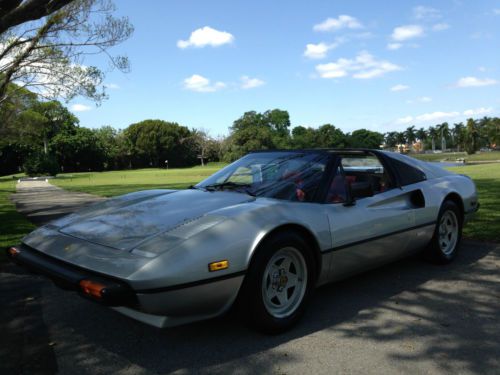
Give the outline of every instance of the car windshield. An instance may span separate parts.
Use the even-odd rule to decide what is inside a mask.
[[[211,191],[230,190],[249,194],[254,196],[306,202],[312,201],[325,171],[328,155],[320,153],[284,152],[260,152],[246,155],[198,184],[194,187]]]

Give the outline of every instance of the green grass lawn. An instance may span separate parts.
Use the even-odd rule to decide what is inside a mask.
[[[473,179],[477,186],[479,197],[480,209],[473,220],[464,227],[464,236],[475,239],[482,240],[500,242],[500,163],[493,164],[485,164],[454,167],[448,169],[454,172],[467,175]]]
[[[188,168],[168,169],[146,169],[104,172],[79,173],[71,174],[61,174],[50,182],[55,185],[59,186],[67,190],[80,191],[107,197],[123,194],[139,190],[150,189],[183,189],[204,179],[227,164],[222,163],[210,163],[203,167],[199,166]]]
[[[464,152],[428,154],[409,154],[407,155],[424,161],[454,161],[457,159],[464,159],[467,161],[479,162],[482,161],[500,161],[500,152],[496,151],[489,152],[480,152],[472,155],[468,155]]]
[[[34,229],[36,227],[15,210],[15,205],[9,200],[9,196],[15,191],[15,186],[18,181],[10,176],[0,177],[0,262],[6,260],[5,249],[10,246],[17,244],[24,235]]]

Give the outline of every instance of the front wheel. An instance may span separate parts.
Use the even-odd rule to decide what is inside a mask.
[[[456,257],[462,234],[462,228],[463,220],[458,207],[453,201],[445,201],[442,206],[438,215],[438,219],[433,237],[427,251],[428,258],[436,263],[445,264],[449,263]]]
[[[308,298],[313,287],[315,279],[312,255],[305,241],[294,233],[284,232],[276,235],[265,241],[255,255],[245,281],[240,300],[243,308],[243,312],[250,324],[259,330],[269,333],[277,333],[285,331],[296,323],[304,313]]]

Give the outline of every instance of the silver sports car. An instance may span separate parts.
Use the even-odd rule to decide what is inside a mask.
[[[77,291],[83,296],[102,303],[130,317],[158,327],[165,327],[218,316],[234,305],[256,328],[270,332],[280,332],[290,327],[300,318],[315,287],[377,266],[422,250],[428,258],[440,263],[450,262],[457,254],[463,225],[479,206],[475,185],[471,179],[399,154],[374,150],[332,150],[254,151],[186,190],[147,190],[120,196],[91,206],[39,228],[25,237],[20,245],[9,249],[8,254],[16,262],[36,272],[46,275],[61,287]]]

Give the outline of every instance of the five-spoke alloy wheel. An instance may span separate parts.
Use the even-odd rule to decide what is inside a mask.
[[[297,322],[303,314],[308,300],[316,280],[315,263],[313,253],[303,237],[291,231],[283,231],[272,235],[263,241],[253,258],[239,297],[239,306],[241,311],[251,325],[260,330],[269,333],[279,333],[285,331]]]
[[[439,214],[434,235],[427,250],[427,254],[432,261],[443,264],[451,262],[455,257],[461,240],[463,219],[461,212],[456,203],[447,199],[442,205]]]
[[[297,309],[304,296],[307,286],[307,266],[304,257],[299,250],[293,247],[286,247],[277,251],[269,261],[264,272],[262,283],[262,294],[264,304],[269,314],[277,318],[282,318],[290,315]]]

